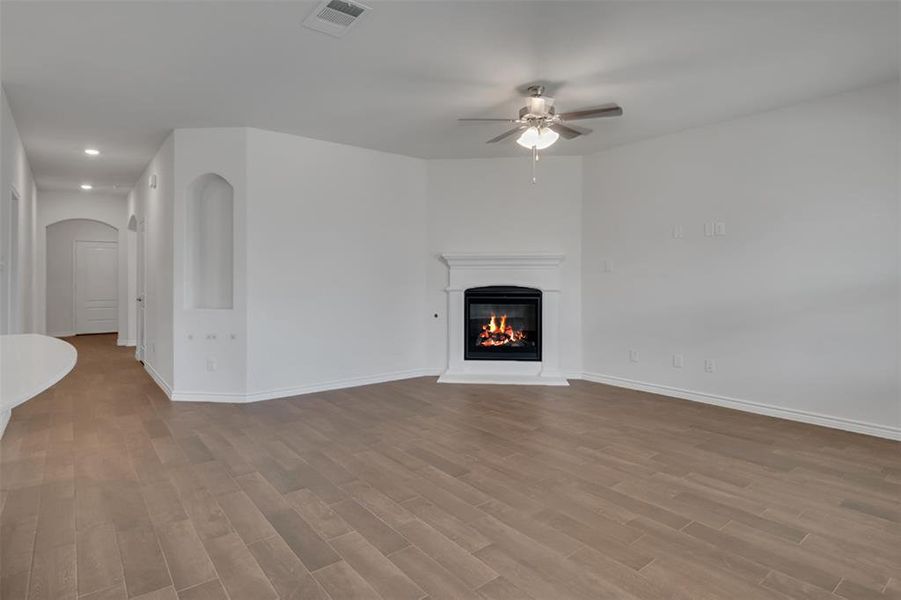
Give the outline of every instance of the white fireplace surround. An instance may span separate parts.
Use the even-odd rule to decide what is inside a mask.
[[[494,254],[448,253],[441,256],[449,267],[448,304],[448,365],[438,381],[444,383],[475,383],[549,385],[563,386],[569,385],[559,368],[560,342],[560,320],[561,264],[565,258],[563,254],[540,254],[534,253]],[[542,360],[537,362],[519,361],[476,361],[464,359],[464,293],[467,289],[485,286],[520,286],[542,290]]]

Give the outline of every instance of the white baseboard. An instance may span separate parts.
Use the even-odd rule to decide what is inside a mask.
[[[2,439],[3,435],[8,424],[11,418],[11,409],[4,411],[0,412],[0,439]]]
[[[136,346],[136,340],[132,339],[127,339],[117,338],[117,345],[119,346],[130,347]]]
[[[901,440],[901,428],[854,420],[794,409],[779,407],[762,403],[668,386],[637,381],[619,377],[593,373],[583,373],[582,378],[588,381],[641,391],[735,409],[742,411],[858,433],[894,440]]]
[[[149,374],[154,381],[164,392],[169,399],[172,399],[172,391],[171,387],[153,367],[149,362],[145,361],[144,366],[145,371]]]
[[[595,373],[576,373],[566,372],[568,379],[582,379],[587,381],[662,395],[764,415],[888,439],[901,441],[901,428],[837,417],[812,412],[774,406],[762,403],[713,394]],[[323,382],[294,387],[247,393],[223,393],[196,391],[181,391],[173,392],[169,386],[150,364],[145,362],[145,370],[172,401],[196,402],[247,403],[388,382],[420,377],[441,375],[441,369],[426,368],[384,373],[375,375]]]
[[[58,338],[65,337],[73,337],[77,334],[73,331],[66,331],[64,332],[53,332],[46,334],[50,337],[54,337]]]
[[[170,398],[174,401],[239,403],[247,403],[306,394],[361,386],[427,376],[439,376],[440,370],[423,368],[403,371],[391,372],[376,375],[336,380],[294,387],[246,393],[221,393],[197,391],[177,391],[171,394]]]
[[[247,394],[241,393],[213,392],[191,391],[176,391],[171,394],[170,399],[174,401],[187,402],[206,402],[229,403],[245,403],[252,401],[247,399]]]

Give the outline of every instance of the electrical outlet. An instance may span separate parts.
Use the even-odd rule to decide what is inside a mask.
[[[706,359],[704,363],[704,368],[705,372],[709,373],[713,373],[716,369],[716,365],[714,360],[712,359]]]
[[[683,225],[673,225],[672,236],[675,239],[683,239],[684,235]]]
[[[672,363],[673,368],[683,368],[684,364],[684,359],[682,354],[673,354],[673,365]]]
[[[206,366],[207,370],[208,371],[212,372],[217,370],[217,363],[215,359],[213,358],[208,358],[206,362]]]
[[[639,360],[639,354],[637,350],[631,349],[629,351],[629,358],[631,362],[633,362],[637,363]]]

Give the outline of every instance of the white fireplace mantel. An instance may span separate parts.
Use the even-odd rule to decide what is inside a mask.
[[[561,265],[565,257],[561,254],[525,253],[495,254],[448,253],[441,256],[449,267],[448,304],[448,367],[438,380],[444,383],[483,383],[549,385],[569,385],[559,369]],[[512,361],[469,361],[464,359],[464,293],[466,289],[485,286],[520,286],[542,290],[542,360],[538,362]]]

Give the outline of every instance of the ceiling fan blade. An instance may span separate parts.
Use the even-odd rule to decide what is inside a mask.
[[[616,105],[613,105],[591,109],[587,109],[559,114],[559,117],[566,121],[584,119],[619,116],[623,114],[622,108]]]
[[[527,127],[525,125],[521,125],[505,132],[496,137],[489,140],[485,143],[495,143],[501,141],[510,137]]]
[[[457,121],[463,123],[481,123],[504,122],[509,123],[516,122],[516,119],[502,118],[462,118]]]
[[[574,127],[561,124],[562,123],[556,123],[550,126],[550,129],[556,132],[566,139],[570,139],[591,133],[590,129]]]

